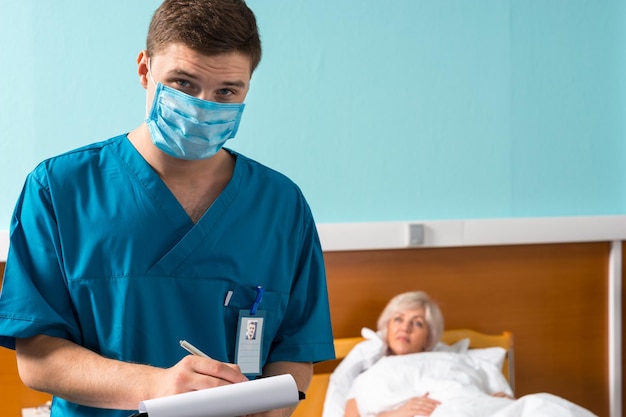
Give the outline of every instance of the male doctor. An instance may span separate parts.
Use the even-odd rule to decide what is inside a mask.
[[[324,266],[318,235],[309,206],[299,188],[285,176],[222,146],[237,133],[252,74],[261,58],[261,47],[254,14],[242,0],[165,0],[154,14],[148,32],[146,49],[137,58],[139,82],[146,90],[147,118],[134,131],[44,160],[28,175],[11,222],[11,239],[0,302],[0,345],[16,350],[20,376],[27,386],[53,394],[51,416],[129,416],[142,400],[245,381],[256,377],[292,373],[300,390],[305,391],[312,375],[312,363],[334,358]],[[249,319],[258,320],[258,360],[243,365],[238,359],[241,340]],[[211,358],[189,355],[179,346],[179,340],[187,339]],[[269,416],[288,416],[292,410],[282,409],[263,414]]]

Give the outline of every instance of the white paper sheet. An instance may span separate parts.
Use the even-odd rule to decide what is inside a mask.
[[[295,381],[290,374],[264,378],[235,384],[180,394],[143,401],[139,404],[139,411],[148,413],[148,417],[233,417],[296,405],[299,400],[299,394]]]

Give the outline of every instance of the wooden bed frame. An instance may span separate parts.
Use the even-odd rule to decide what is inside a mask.
[[[321,417],[323,409],[324,400],[330,376],[334,368],[350,351],[355,345],[363,341],[363,337],[351,337],[347,338],[337,338],[334,343],[337,360],[331,362],[330,366],[326,363],[315,365],[313,378],[306,394],[306,399],[300,402],[291,417]],[[445,330],[442,341],[447,344],[453,344],[468,337],[470,341],[469,348],[503,347],[507,352],[503,365],[503,373],[514,390],[513,337],[511,332],[505,331],[500,334],[486,334],[468,329]]]

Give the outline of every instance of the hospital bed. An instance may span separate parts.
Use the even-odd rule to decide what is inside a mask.
[[[322,363],[315,365],[313,378],[306,394],[306,399],[300,402],[291,417],[321,417],[326,393],[332,370],[352,349],[357,344],[365,340],[363,337],[351,337],[349,338],[338,338],[334,341],[336,360],[328,363]],[[514,388],[513,336],[511,332],[505,331],[500,334],[486,334],[468,329],[456,329],[445,331],[441,341],[448,345],[452,345],[464,339],[469,339],[469,349],[476,349],[495,347],[500,347],[505,349],[507,353],[504,359],[502,372],[513,390]]]

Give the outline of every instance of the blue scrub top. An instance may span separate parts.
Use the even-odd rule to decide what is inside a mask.
[[[15,339],[42,334],[65,338],[110,358],[170,368],[186,354],[177,341],[186,339],[215,359],[234,363],[238,313],[253,306],[258,285],[266,289],[259,309],[265,310],[264,337],[261,364],[279,361],[316,362],[334,358],[324,265],[319,239],[310,209],[297,185],[283,175],[230,150],[237,160],[231,181],[202,218],[194,224],[169,189],[123,135],[45,160],[28,176],[12,217],[10,245],[0,302],[0,345],[14,349]],[[52,416],[129,416],[129,412],[87,408],[54,398]],[[229,291],[233,295],[225,306]]]

